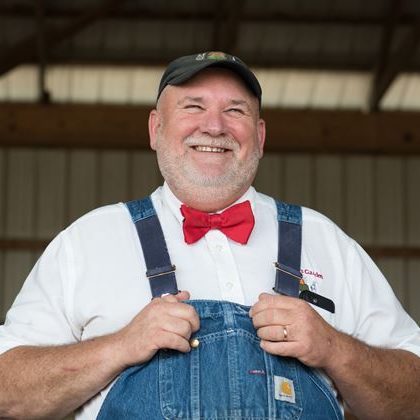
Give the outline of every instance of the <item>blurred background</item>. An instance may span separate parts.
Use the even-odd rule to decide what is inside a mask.
[[[363,245],[385,273],[404,306],[420,323],[420,2],[416,0],[218,0],[210,1],[188,0],[0,0],[0,323],[31,267],[51,238],[82,214],[98,206],[143,196],[149,193],[161,183],[154,156],[148,149],[147,116],[154,103],[158,83],[166,63],[180,55],[222,50],[239,56],[253,68],[263,86],[263,116],[269,125],[266,152],[255,184],[258,189],[287,201],[312,207],[326,214]]]

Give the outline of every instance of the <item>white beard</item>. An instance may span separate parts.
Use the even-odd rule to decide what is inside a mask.
[[[191,136],[185,140],[185,144],[204,144],[229,149],[233,152],[232,164],[220,175],[206,174],[203,169],[195,166],[188,155],[188,150],[182,155],[176,155],[168,151],[167,141],[163,140],[160,133],[157,135],[156,148],[158,163],[161,173],[173,192],[185,201],[200,203],[226,202],[237,199],[248,189],[255,177],[259,163],[260,155],[257,145],[247,162],[240,161],[237,156],[240,147],[237,142],[229,138],[214,138],[203,136],[199,138]]]

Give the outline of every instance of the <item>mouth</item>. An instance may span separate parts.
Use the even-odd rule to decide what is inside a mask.
[[[223,153],[227,151],[229,151],[229,149],[224,149],[226,148],[207,146],[198,145],[196,146],[192,146],[193,149],[199,152],[221,153]]]
[[[197,152],[209,154],[219,154],[221,155],[228,152],[232,152],[236,149],[237,145],[233,140],[226,138],[210,138],[207,136],[198,137],[192,136],[185,139],[185,145]]]

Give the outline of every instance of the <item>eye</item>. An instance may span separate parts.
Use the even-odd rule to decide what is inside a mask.
[[[227,108],[227,112],[234,114],[243,115],[245,114],[244,110],[240,108],[233,107],[228,109]]]
[[[203,107],[197,104],[187,104],[189,105],[185,105],[184,109],[201,110],[203,109]]]

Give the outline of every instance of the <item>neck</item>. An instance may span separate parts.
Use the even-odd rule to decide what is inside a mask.
[[[245,194],[249,187],[237,192],[236,194],[231,194],[227,195],[225,191],[215,191],[211,188],[207,189],[203,188],[198,192],[191,191],[181,191],[168,183],[169,188],[178,199],[187,206],[204,212],[211,213],[217,212],[228,207],[234,203]]]

